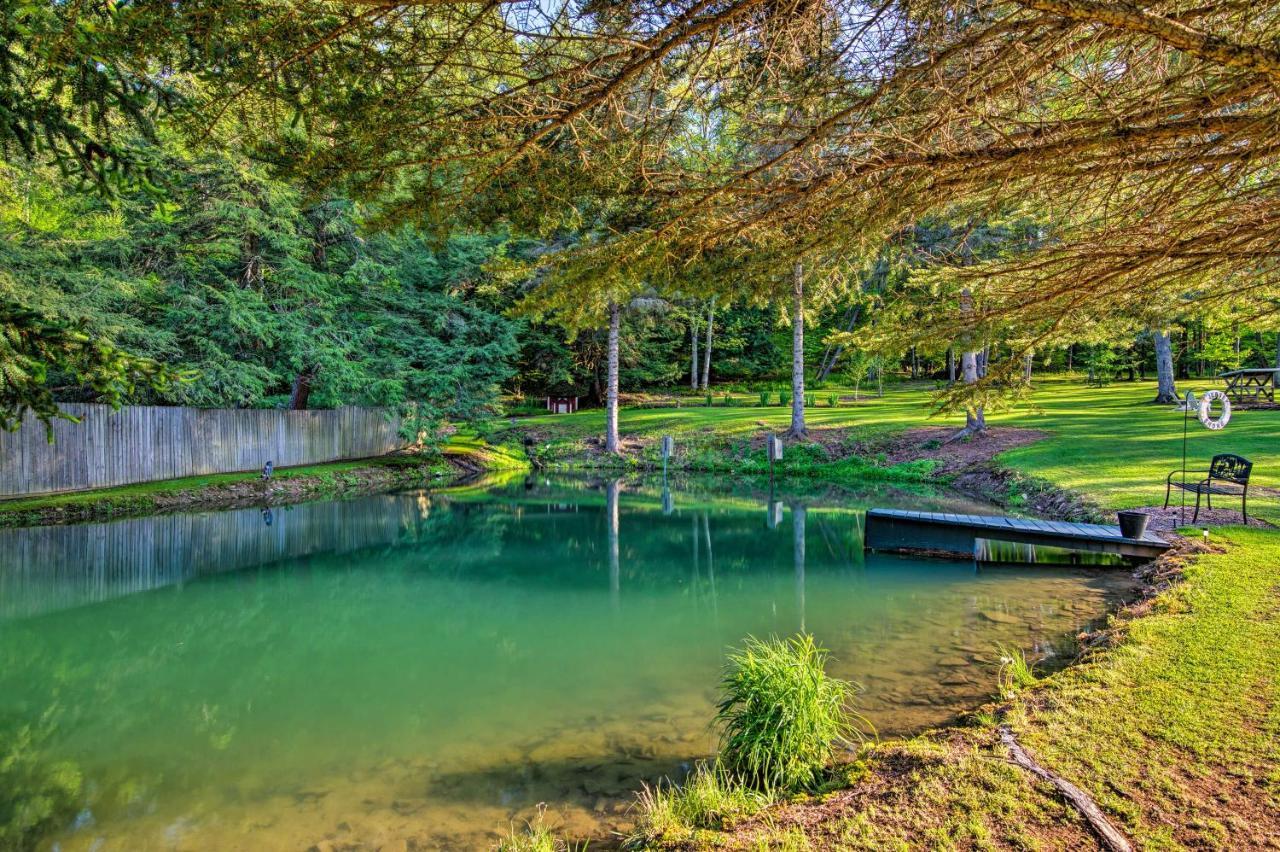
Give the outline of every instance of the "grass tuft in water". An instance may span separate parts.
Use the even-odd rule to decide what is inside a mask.
[[[716,719],[723,726],[720,759],[726,770],[760,789],[777,788],[786,792],[815,787],[838,745],[849,744],[859,733],[849,706],[854,692],[851,683],[827,676],[825,669],[828,652],[817,645],[811,635],[803,634],[787,639],[748,637],[742,649],[731,654],[721,687],[723,693]]]
[[[1032,666],[1020,648],[999,646],[998,650],[1000,655],[1000,666],[997,674],[999,695],[1003,699],[1010,699],[1021,690],[1036,686],[1041,681],[1035,674]]]
[[[555,837],[554,833],[545,825],[545,804],[539,804],[537,815],[521,829],[512,826],[508,837],[500,841],[496,848],[496,852],[586,852],[587,846],[584,842],[583,846],[571,845]]]
[[[646,784],[637,795],[638,816],[635,827],[626,842],[629,848],[645,848],[651,845],[688,842],[700,830],[723,830],[767,807],[774,799],[771,792],[747,786],[719,765],[699,764],[682,785],[660,782],[652,786]]]

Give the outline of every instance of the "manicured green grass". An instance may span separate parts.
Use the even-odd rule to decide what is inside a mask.
[[[519,446],[490,442],[471,432],[458,432],[451,436],[442,448],[446,455],[470,457],[482,464],[487,470],[500,471],[525,470],[529,468],[528,457]]]
[[[992,418],[992,422],[1052,431],[1056,439],[1013,450],[1000,457],[1007,465],[1049,480],[1062,487],[1084,491],[1111,508],[1125,508],[1163,502],[1165,475],[1181,466],[1183,415],[1171,406],[1151,405],[1155,384],[1116,384],[1104,389],[1090,389],[1074,383],[1048,382],[1032,398],[1038,409],[1009,412]],[[1188,468],[1205,468],[1214,454],[1231,451],[1254,461],[1251,489],[1280,486],[1280,410],[1236,411],[1225,430],[1210,431],[1191,418],[1187,428]],[[1280,500],[1254,492],[1249,503],[1259,516],[1280,521]],[[1218,386],[1214,379],[1181,384],[1179,390],[1194,389],[1200,392]],[[1239,503],[1225,500],[1222,507],[1238,507]]]
[[[1210,846],[1247,835],[1242,804],[1265,809],[1280,822],[1280,596],[1280,532],[1231,527],[1214,534],[1218,543],[1227,542],[1226,552],[1203,556],[1187,567],[1186,582],[1159,598],[1152,614],[1132,622],[1125,641],[1097,662],[1065,671],[1046,700],[1021,702],[1009,718],[1025,743],[1060,773],[1090,781],[1094,796],[1148,848],[1177,848],[1177,836],[1196,836]]]
[[[1170,406],[1153,406],[1154,382],[1117,383],[1103,389],[1090,388],[1078,379],[1047,378],[1038,380],[1030,402],[1008,411],[990,414],[989,423],[1042,430],[1052,434],[1050,439],[1004,453],[999,461],[1015,469],[1086,494],[1108,508],[1126,508],[1163,502],[1165,474],[1181,465],[1182,415]],[[743,407],[692,407],[676,409],[625,409],[621,415],[621,434],[654,445],[662,434],[674,435],[678,446],[701,447],[712,441],[731,445],[761,431],[784,432],[790,420],[787,408],[748,406],[751,399],[743,397]],[[1280,499],[1257,491],[1256,486],[1280,486],[1280,411],[1237,411],[1226,429],[1213,433],[1192,420],[1188,428],[1188,467],[1206,467],[1212,454],[1236,452],[1255,462],[1250,508],[1259,516],[1280,522]],[[865,397],[859,402],[835,408],[821,406],[807,412],[810,429],[842,428],[852,430],[850,439],[868,439],[914,427],[961,424],[956,415],[930,417],[929,395],[933,385],[922,384],[887,387],[884,398]],[[603,412],[589,409],[572,415],[549,415],[520,420],[520,424],[549,434],[551,441],[570,445],[603,430]],[[1178,388],[1202,391],[1218,385],[1213,378],[1182,383]]]

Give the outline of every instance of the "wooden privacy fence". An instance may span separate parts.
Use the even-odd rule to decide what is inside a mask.
[[[66,404],[61,407],[82,422],[56,421],[53,444],[48,442],[44,426],[29,414],[17,432],[0,432],[0,498],[79,490],[216,473],[258,470],[269,460],[279,467],[379,456],[405,446],[399,432],[399,420],[384,409],[350,407],[330,410],[200,409],[185,407],[127,406],[117,410],[98,404]]]

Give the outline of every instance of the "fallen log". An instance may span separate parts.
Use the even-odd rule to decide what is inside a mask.
[[[1112,852],[1133,852],[1133,847],[1127,837],[1114,826],[1087,793],[1072,783],[1042,766],[1032,759],[1017,741],[1008,725],[1001,725],[999,729],[1001,741],[1007,747],[1014,762],[1021,767],[1053,785],[1070,804],[1084,817],[1105,847]]]

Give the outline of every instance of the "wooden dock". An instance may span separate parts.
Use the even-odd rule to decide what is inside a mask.
[[[923,512],[887,509],[869,509],[866,514],[864,547],[869,550],[906,550],[939,551],[969,557],[974,556],[976,540],[985,539],[1049,546],[1073,550],[1115,554],[1135,560],[1155,559],[1172,546],[1150,531],[1140,539],[1123,538],[1118,526],[1085,524],[994,516]]]

